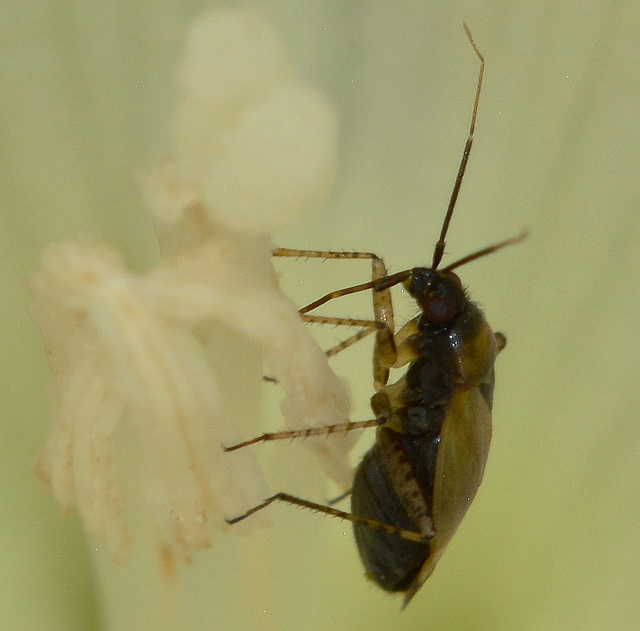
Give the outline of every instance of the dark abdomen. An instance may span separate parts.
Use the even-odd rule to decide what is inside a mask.
[[[405,591],[431,552],[428,543],[418,543],[404,539],[396,534],[390,534],[354,522],[354,532],[357,546],[368,576],[382,588],[388,591]],[[410,518],[393,489],[384,467],[384,460],[381,456],[378,445],[374,444],[364,457],[356,471],[352,491],[352,510],[354,514],[406,529],[415,531],[419,528]]]

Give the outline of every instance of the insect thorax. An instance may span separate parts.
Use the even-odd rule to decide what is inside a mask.
[[[467,389],[491,381],[494,361],[498,351],[494,335],[479,307],[466,298],[460,312],[447,324],[436,325],[420,316],[418,322],[418,332],[407,340],[415,354],[415,359],[410,363],[404,376],[396,383],[388,385],[371,398],[371,406],[377,418],[386,417],[388,421],[385,426],[400,433],[414,435],[439,433],[447,406],[456,389]]]

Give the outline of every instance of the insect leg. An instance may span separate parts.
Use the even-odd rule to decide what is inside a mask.
[[[346,491],[339,495],[333,498],[327,502],[328,506],[333,506],[338,503],[350,496],[352,492],[352,489],[348,489],[350,490]]]
[[[394,337],[395,326],[394,321],[393,307],[390,286],[381,290],[373,289],[372,294],[374,316],[377,326],[373,357],[373,371],[374,387],[377,392],[387,384],[389,377],[389,370],[397,360],[397,352]],[[378,258],[372,262],[372,282],[388,277],[387,269],[382,259]]]
[[[307,258],[334,259],[362,259],[368,260],[380,259],[376,254],[368,252],[343,252],[331,251],[305,250],[286,248],[278,248],[271,252],[273,256],[280,257]]]
[[[374,253],[353,251],[349,252],[324,251],[314,250],[303,250],[287,248],[277,248],[272,252],[272,256],[279,257],[308,258],[317,258],[325,260],[371,260],[372,264],[372,279],[374,280],[380,276],[379,269],[384,269],[384,276],[386,276],[386,269],[381,258]],[[300,309],[300,313],[306,313],[325,303],[334,298],[354,292],[349,290],[354,288],[349,288],[334,292]],[[370,287],[363,287],[363,289],[358,289],[355,291],[362,291]]]
[[[350,337],[344,340],[338,344],[325,351],[325,355],[328,357],[332,357],[338,354],[338,353],[355,344],[362,339],[366,337],[372,333],[376,330],[374,325],[374,327],[363,329]]]
[[[378,355],[384,356],[384,367],[393,366],[395,362],[394,347],[394,341],[391,329],[388,320],[385,322],[347,318],[322,316],[318,316],[306,314],[302,314],[301,316],[305,322],[312,323],[363,327],[360,331],[324,352],[327,357],[332,357],[366,337],[374,332],[377,332],[376,341],[378,351]],[[384,348],[385,353],[382,352]]]
[[[233,451],[247,446],[261,442],[267,442],[277,440],[301,438],[320,435],[328,435],[334,433],[344,433],[358,429],[362,429],[382,425],[386,423],[388,419],[384,417],[363,421],[347,422],[339,424],[301,429],[297,430],[289,430],[271,433],[266,433],[254,438],[229,447],[223,446],[225,452]]]
[[[377,330],[378,324],[373,320],[369,320],[359,319],[301,314],[302,320],[308,323],[323,324],[329,324],[337,326],[342,326],[363,327],[360,331],[327,350],[324,355],[331,357],[351,346],[372,333]]]
[[[394,339],[396,346],[396,360],[392,367],[397,369],[401,368],[417,358],[419,356],[412,339],[418,332],[418,317],[415,317],[404,325],[395,335]]]
[[[309,312],[331,300],[349,294],[372,289],[374,320],[374,329],[371,323],[363,324],[367,329],[357,333],[328,351],[327,355],[332,356],[354,344],[375,330],[376,334],[373,361],[374,386],[376,390],[382,389],[388,381],[389,369],[396,361],[396,350],[394,340],[394,321],[392,300],[390,290],[391,286],[400,282],[408,275],[405,271],[393,276],[390,284],[382,284],[381,280],[390,278],[383,260],[372,252],[346,252],[303,250],[284,248],[278,248],[271,254],[281,257],[312,258],[352,260],[361,259],[372,261],[372,281],[332,292],[302,308],[300,312],[303,317]],[[349,319],[338,318],[331,320],[316,316],[312,319],[306,319],[308,321],[349,325]]]
[[[332,357],[377,330],[377,337],[385,350],[389,348],[389,332],[382,329],[378,324],[384,324],[393,333],[393,312],[389,288],[374,293],[374,307],[375,321],[358,322],[347,318],[324,318],[320,316],[310,316],[304,317],[308,312],[333,299],[356,292],[371,289],[373,285],[367,283],[332,292],[299,310],[305,321],[349,326],[364,326],[367,330],[360,331],[343,342],[330,349],[326,354]],[[285,248],[278,248],[272,252],[273,256],[282,257],[311,258],[349,260],[371,260],[372,266],[372,283],[387,276],[387,270],[382,259],[372,252],[347,252],[304,250]]]
[[[401,528],[396,526],[343,511],[327,506],[308,501],[285,493],[277,493],[241,515],[232,519],[226,519],[226,522],[231,525],[237,523],[268,506],[275,501],[280,501],[323,513],[349,521],[362,524],[370,528],[382,531],[409,540],[419,543],[427,543],[435,534],[430,532],[426,534]]]
[[[301,314],[303,321],[307,323],[324,324],[330,324],[336,326],[340,326],[363,327],[360,331],[325,351],[326,357],[330,358],[361,340],[374,332],[380,326],[374,320],[370,320],[347,318],[324,316],[318,316],[306,314]],[[276,378],[268,376],[263,376],[263,380],[277,385],[278,381]]]

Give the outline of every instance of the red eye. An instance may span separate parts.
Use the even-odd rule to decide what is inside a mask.
[[[424,302],[423,307],[424,315],[428,321],[437,324],[445,324],[449,322],[458,314],[458,310],[454,301],[441,296],[431,296]]]

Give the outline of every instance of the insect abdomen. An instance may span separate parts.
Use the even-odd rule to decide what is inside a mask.
[[[418,543],[363,525],[354,523],[354,532],[357,546],[368,576],[382,588],[388,591],[405,591],[411,583],[430,554],[429,543]],[[389,477],[384,467],[384,459],[379,453],[380,449],[377,442],[365,455],[356,471],[352,491],[352,510],[354,514],[365,516],[383,523],[414,531],[419,530],[418,525],[411,519],[393,488]]]

